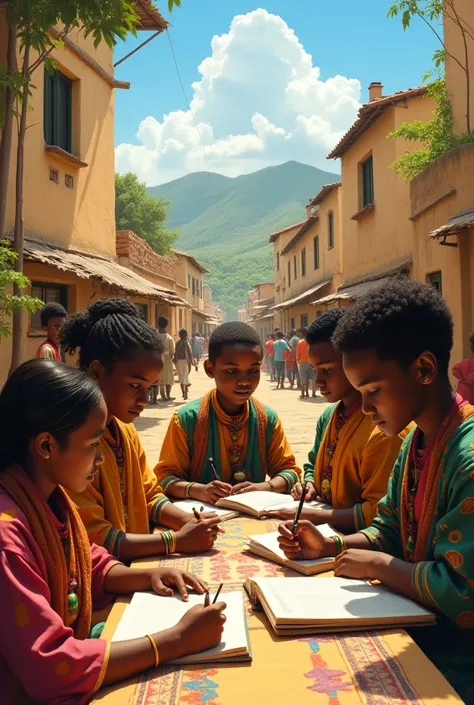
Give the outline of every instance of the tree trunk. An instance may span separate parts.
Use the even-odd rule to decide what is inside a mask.
[[[13,128],[13,124],[14,90],[8,85],[5,90],[4,105],[4,119],[2,133],[0,143],[0,239],[5,235],[6,211],[7,204],[8,184]],[[17,23],[13,21],[8,23],[7,66],[7,72],[8,76],[13,76],[17,71],[16,41]]]
[[[29,77],[28,73],[30,48],[27,44],[24,51],[22,70],[23,83],[22,92],[21,112],[18,133],[16,172],[16,195],[14,241],[14,249],[17,255],[15,270],[23,274],[24,225],[23,212],[23,187],[24,165],[24,146],[26,133],[29,95]],[[10,374],[23,362],[23,310],[18,310],[13,313],[12,334],[12,353]],[[14,290],[14,295],[21,296],[24,291],[15,285]]]

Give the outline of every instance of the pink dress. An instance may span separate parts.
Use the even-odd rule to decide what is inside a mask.
[[[465,359],[453,366],[453,375],[459,380],[457,388],[457,393],[466,401],[474,405],[474,355],[469,358]]]
[[[23,692],[8,690],[12,671],[31,700],[50,705],[85,705],[100,685],[104,675],[108,657],[108,643],[104,640],[94,639],[78,640],[50,605],[50,596],[45,563],[26,517],[6,492],[0,490],[0,599],[1,611],[0,634],[0,702],[4,705],[20,705],[29,701]],[[104,549],[93,544],[91,548],[92,568],[92,596],[94,609],[102,609],[115,597],[104,592],[104,579],[109,569],[118,562]],[[48,507],[52,523],[60,530],[64,527]]]

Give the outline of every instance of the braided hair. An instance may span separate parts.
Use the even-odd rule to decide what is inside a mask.
[[[163,354],[163,344],[157,331],[145,322],[136,306],[128,300],[120,298],[100,299],[88,307],[84,312],[75,314],[65,323],[61,331],[60,338],[61,344],[66,353],[73,354],[79,349],[79,366],[86,371],[93,361],[97,360],[110,372],[116,360],[131,360],[139,348]]]

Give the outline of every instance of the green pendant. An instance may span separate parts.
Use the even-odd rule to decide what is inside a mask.
[[[245,480],[246,479],[246,475],[245,472],[241,471],[238,471],[234,473],[234,479],[239,482],[241,482]]]
[[[71,593],[68,593],[68,611],[71,616],[75,615],[78,613],[79,605],[79,600],[77,594],[73,592],[69,592]]]

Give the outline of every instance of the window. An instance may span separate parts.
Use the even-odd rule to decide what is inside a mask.
[[[301,252],[301,275],[303,278],[306,274],[306,248],[303,248]]]
[[[276,255],[276,266],[278,272],[280,269],[280,252],[277,252]]]
[[[140,303],[136,303],[135,305],[138,309],[144,321],[148,323],[149,317],[149,311],[148,304]]]
[[[331,210],[328,214],[328,249],[330,249],[334,247],[334,214]]]
[[[290,321],[290,326],[291,330],[295,329],[295,318],[291,318]]]
[[[442,293],[442,276],[441,271],[437,271],[432,273],[428,274],[426,279],[427,283],[432,285],[441,295]]]
[[[191,289],[191,276],[192,275],[188,274],[188,289]]]
[[[44,76],[44,138],[47,145],[52,145],[57,146],[70,153],[71,149],[72,121],[72,81],[58,70],[51,73],[45,69]]]
[[[374,203],[374,186],[373,163],[373,157],[371,156],[362,163],[362,207],[365,207]]]
[[[313,240],[314,262],[314,268],[315,270],[319,269],[320,264],[319,255],[319,235],[316,235]]]
[[[294,279],[296,280],[298,275],[297,272],[297,257],[295,254],[294,258],[293,263],[294,261]]]
[[[292,286],[291,285],[291,263],[289,260],[288,265],[288,287]]]
[[[50,303],[55,302],[61,304],[67,309],[67,287],[52,284],[36,282],[32,282],[31,292],[31,296],[39,299],[45,303]],[[30,326],[32,330],[42,330],[40,312],[38,310],[31,318],[31,322]]]
[[[309,321],[308,314],[302,314],[301,317],[301,328],[307,328],[309,324]]]

